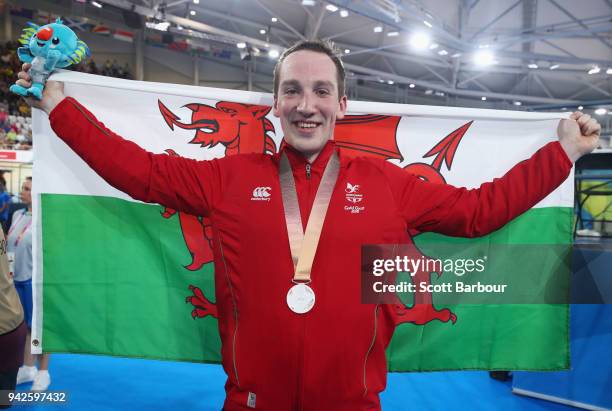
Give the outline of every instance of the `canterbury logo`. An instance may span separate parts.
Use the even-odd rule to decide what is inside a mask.
[[[269,190],[271,190],[271,187],[256,187],[253,191],[251,200],[254,201],[270,201],[270,195]]]

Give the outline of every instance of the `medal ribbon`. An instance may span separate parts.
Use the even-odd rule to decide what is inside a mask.
[[[294,269],[293,283],[302,282],[309,283],[314,258],[332,193],[338,177],[340,165],[338,154],[334,151],[327,164],[321,181],[319,185],[304,234],[301,218],[295,183],[290,163],[284,151],[280,159],[280,172],[279,176],[285,217]]]

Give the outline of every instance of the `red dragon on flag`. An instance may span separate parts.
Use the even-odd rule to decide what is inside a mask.
[[[176,127],[195,131],[195,135],[189,144],[198,144],[202,147],[213,147],[219,144],[225,146],[225,155],[254,152],[274,154],[277,150],[276,144],[268,133],[275,133],[274,125],[266,118],[272,107],[219,101],[214,107],[204,104],[195,103],[184,106],[192,111],[190,123],[183,122],[159,100],[159,109],[168,127],[172,130]],[[336,122],[334,140],[345,156],[373,156],[385,159],[404,160],[397,145],[397,128],[401,117],[380,115],[349,115]],[[193,259],[185,268],[192,271],[199,270],[203,265],[213,261],[212,246],[212,229],[210,220],[165,208],[162,212],[163,218],[170,218],[177,213],[186,246]],[[440,171],[444,163],[449,171],[460,142],[473,122],[468,122],[446,136],[422,157],[433,157],[431,164],[420,162],[410,164],[405,167],[406,171],[432,183],[444,184],[445,180]],[[431,293],[416,292],[413,305],[407,306],[398,299],[394,306],[397,323],[412,323],[420,325],[436,320],[455,323],[458,317],[448,309],[438,309],[434,307]],[[197,286],[188,285],[192,293],[185,301],[193,305],[192,315],[194,319],[208,316],[217,317],[217,307]],[[431,273],[420,270],[412,277],[412,281],[430,283]],[[167,150],[168,155],[177,155],[173,150]],[[411,236],[419,235],[417,231],[410,231]]]

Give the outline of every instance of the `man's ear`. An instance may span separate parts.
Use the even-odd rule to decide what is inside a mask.
[[[278,118],[280,115],[278,107],[278,98],[276,94],[274,95],[273,110],[273,115]]]
[[[339,108],[337,112],[336,117],[338,119],[343,119],[346,113],[347,109],[347,98],[345,94],[340,100],[339,103]]]

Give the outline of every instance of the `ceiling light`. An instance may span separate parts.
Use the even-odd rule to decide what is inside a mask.
[[[276,17],[272,17],[271,20],[271,22],[276,23],[278,20],[278,18]]]
[[[195,10],[191,10],[190,13],[190,15],[195,16],[196,15],[196,11]]]
[[[493,53],[489,50],[483,49],[481,50],[480,50],[474,54],[474,59],[473,59],[475,64],[481,66],[488,66],[494,64],[495,64],[495,57]]]
[[[429,89],[425,91],[426,96],[427,95],[429,95],[433,94],[433,90]]]
[[[438,55],[439,55],[443,56],[448,55],[448,51],[447,51],[443,49],[439,51],[438,50]]]
[[[378,78],[379,83],[384,83],[385,81],[384,80],[379,78],[379,80]]]
[[[300,3],[304,6],[315,6],[316,2],[315,0],[302,0],[302,3]]]
[[[486,101],[487,99],[487,97],[486,96],[482,96],[481,99],[482,101]]]
[[[589,75],[593,74],[597,74],[600,73],[601,69],[597,66],[595,66],[589,70],[588,73]]]
[[[584,107],[581,105],[576,108],[579,110],[583,110]]]
[[[423,22],[427,27],[432,28],[432,24],[428,21],[424,20]]]
[[[437,96],[443,97],[445,94],[444,92],[436,91],[435,94]]]
[[[340,10],[340,17],[345,18],[349,16],[349,12],[346,10]]]
[[[410,85],[409,83],[409,88],[412,88],[410,89],[415,88],[415,84],[411,83]]]
[[[520,101],[515,101],[512,103],[516,106],[521,106],[522,104],[522,102]]]
[[[266,30],[265,29],[261,29],[260,28],[259,33],[263,35],[266,34]]]
[[[195,4],[199,4],[199,0],[193,0],[194,5]]]
[[[431,40],[429,36],[425,33],[421,32],[417,32],[412,35],[410,39],[410,44],[414,49],[418,50],[422,50],[426,48],[427,48],[430,43]]]
[[[458,53],[454,53],[451,57],[453,58],[457,58],[461,56],[463,54],[456,52]]]
[[[606,71],[606,74],[611,75],[612,75],[612,66],[610,69],[609,67]]]
[[[236,44],[237,48],[242,49],[246,48],[246,43],[242,42],[240,42]]]
[[[605,115],[607,112],[608,111],[604,108],[599,108],[595,110],[595,114],[598,115]]]
[[[550,70],[554,70],[558,68],[559,68],[560,65],[558,64],[554,64],[549,67]]]
[[[381,26],[375,26],[373,29],[373,30],[375,33],[379,33],[383,31],[383,27]]]
[[[393,80],[389,80],[386,82],[390,85],[393,85],[394,83],[394,81]]]
[[[96,7],[98,8],[102,8],[102,4],[101,4],[96,1],[92,1],[91,4]]]
[[[430,50],[434,50],[440,46],[436,43],[432,43],[429,47]]]
[[[399,36],[400,33],[397,31],[390,31],[392,32],[388,32],[387,35],[388,37],[392,37]]]
[[[345,49],[344,52],[346,54],[348,54],[352,51],[349,49]]]
[[[274,49],[270,49],[272,50],[269,50],[268,54],[270,58],[278,58],[279,56],[279,51]]]
[[[338,9],[338,7],[332,4],[328,4],[326,7],[327,10],[333,13],[334,11],[335,13]]]
[[[539,66],[535,63],[531,63],[526,66],[530,69],[537,69],[538,67]]]

